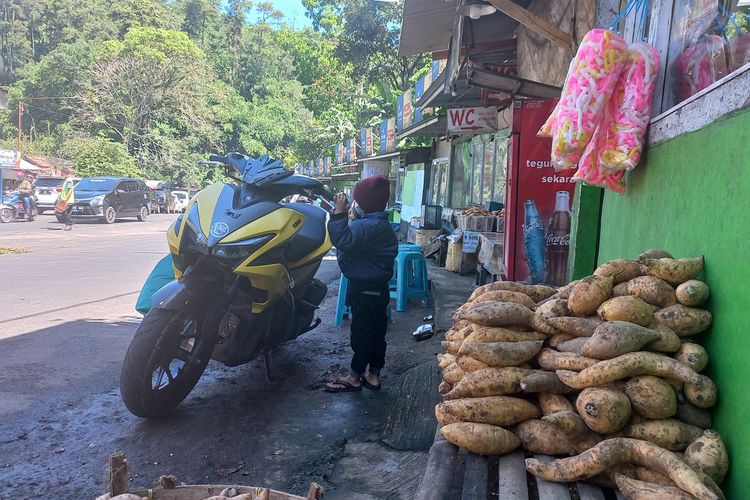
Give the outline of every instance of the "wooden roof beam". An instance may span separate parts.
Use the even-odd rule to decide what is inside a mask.
[[[541,36],[565,48],[575,49],[575,43],[573,37],[550,22],[532,13],[523,7],[515,3],[511,0],[486,0],[497,9],[520,23]]]

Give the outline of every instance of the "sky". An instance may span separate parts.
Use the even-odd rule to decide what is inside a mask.
[[[297,28],[311,25],[310,19],[305,16],[306,9],[304,7],[301,0],[271,0],[275,7],[277,9],[283,12],[286,16],[285,20],[287,24],[292,25]],[[254,13],[250,17],[251,21],[255,20]]]

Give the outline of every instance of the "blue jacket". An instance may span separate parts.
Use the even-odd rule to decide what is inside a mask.
[[[393,275],[393,264],[398,252],[398,241],[385,212],[366,213],[363,218],[349,222],[346,213],[333,215],[328,222],[328,228],[332,242],[337,250],[338,262],[342,273],[348,278],[355,289],[362,289],[368,286],[383,286]]]

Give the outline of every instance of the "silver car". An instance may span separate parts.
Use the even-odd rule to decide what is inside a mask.
[[[62,189],[64,178],[57,176],[50,176],[48,177],[38,177],[33,183],[34,192],[37,200],[37,209],[39,214],[41,214],[46,210],[52,210]]]

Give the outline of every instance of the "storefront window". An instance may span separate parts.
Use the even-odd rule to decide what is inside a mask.
[[[494,184],[493,179],[495,172],[494,164],[495,156],[495,147],[496,141],[494,140],[484,143],[483,166],[484,165],[482,187],[482,199],[481,203],[484,205],[492,199]]]
[[[459,143],[453,147],[453,162],[451,170],[451,206],[457,208],[463,208],[468,206],[470,202],[471,183],[472,175],[472,151],[470,142]]]
[[[676,104],[708,87],[720,79],[750,62],[750,35],[748,28],[750,5],[746,2],[724,1],[687,0],[675,4],[673,29],[670,38],[670,53],[672,62],[670,68],[673,97],[672,103]]]
[[[484,160],[483,151],[484,143],[480,142],[472,144],[472,184],[471,203],[478,205],[482,205],[482,190],[484,166]]]
[[[495,164],[494,185],[492,201],[503,203],[505,202],[506,174],[507,162],[507,147],[508,139],[504,137],[495,139]]]
[[[448,177],[448,162],[445,158],[433,161],[430,188],[429,204],[435,205],[446,206],[447,199]]]

